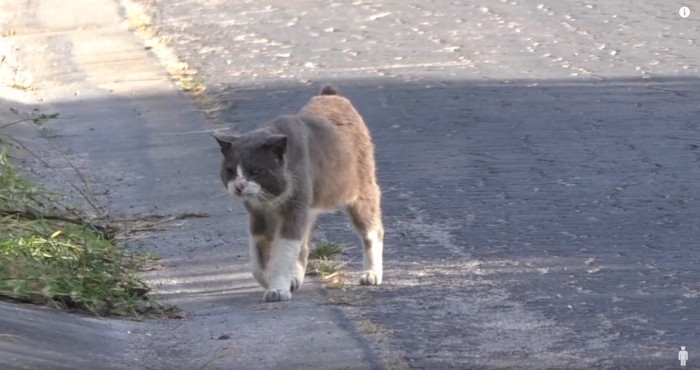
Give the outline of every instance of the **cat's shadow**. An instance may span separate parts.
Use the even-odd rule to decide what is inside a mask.
[[[292,293],[293,297],[292,300],[283,302],[264,302],[262,298],[265,289],[253,282],[249,285],[231,289],[219,293],[215,299],[215,303],[229,307],[233,309],[243,309],[253,311],[262,311],[284,309],[308,308],[314,306],[320,306],[328,304],[327,293],[324,289],[320,281],[314,278],[310,278],[301,289]]]

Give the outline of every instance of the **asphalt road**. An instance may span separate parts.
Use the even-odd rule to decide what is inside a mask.
[[[332,82],[351,98],[368,123],[376,142],[379,179],[383,188],[386,231],[385,285],[367,290],[370,301],[345,309],[346,316],[363,325],[360,331],[388,368],[607,368],[656,369],[677,367],[679,346],[686,346],[692,360],[700,351],[699,192],[700,168],[700,83],[698,41],[700,7],[684,20],[678,14],[679,2],[655,1],[502,1],[479,5],[470,2],[378,1],[365,2],[160,0],[151,4],[159,35],[170,38],[175,54],[197,69],[210,94],[221,102],[220,119],[239,129],[251,128],[281,113],[294,113],[323,82]],[[315,236],[359,245],[343,215],[323,217]],[[347,252],[356,265],[361,259],[358,247]]]

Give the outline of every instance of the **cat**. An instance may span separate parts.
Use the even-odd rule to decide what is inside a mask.
[[[308,257],[310,236],[316,217],[321,213],[344,207],[363,243],[363,273],[360,279],[360,285],[379,285],[382,281],[383,245],[384,231],[381,212],[381,191],[376,178],[374,147],[369,131],[362,118],[348,99],[340,95],[334,87],[325,85],[297,114],[279,116],[261,128],[236,136],[214,134],[223,155],[220,176],[228,192],[235,198],[242,201],[249,216],[250,249],[252,274],[264,289],[263,300],[267,302],[287,301],[303,284]]]

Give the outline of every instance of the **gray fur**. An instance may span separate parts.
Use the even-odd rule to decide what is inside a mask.
[[[365,259],[365,273],[361,279],[361,284],[380,284],[382,279],[381,261],[383,233],[380,205],[381,192],[376,180],[373,143],[366,125],[349,100],[337,94],[333,87],[324,87],[320,95],[313,98],[298,114],[279,116],[261,128],[238,136],[216,136],[223,155],[221,178],[225,186],[243,201],[250,216],[251,257],[254,276],[268,290],[263,298],[268,302],[292,298],[288,291],[297,289],[302,285],[308,253],[308,243],[315,216],[319,213],[346,206],[355,227],[363,240]],[[289,248],[299,248],[298,257],[294,261],[282,260],[280,256],[290,254]],[[254,196],[238,194],[239,189],[257,189],[257,185],[261,190]],[[285,278],[288,283],[285,288],[279,285]]]

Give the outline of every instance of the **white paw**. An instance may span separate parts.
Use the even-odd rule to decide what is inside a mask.
[[[292,296],[289,290],[269,289],[264,292],[263,299],[264,302],[274,302],[287,301],[291,300]]]
[[[380,285],[382,280],[382,278],[381,273],[377,273],[376,271],[366,271],[360,279],[360,284],[363,285]]]
[[[294,276],[291,281],[291,291],[293,292],[299,289],[303,285],[305,276],[305,269],[301,264],[297,263],[296,272],[295,270]]]
[[[292,293],[293,292],[299,289],[303,284],[303,278],[294,277],[291,281],[291,285],[290,289]]]

